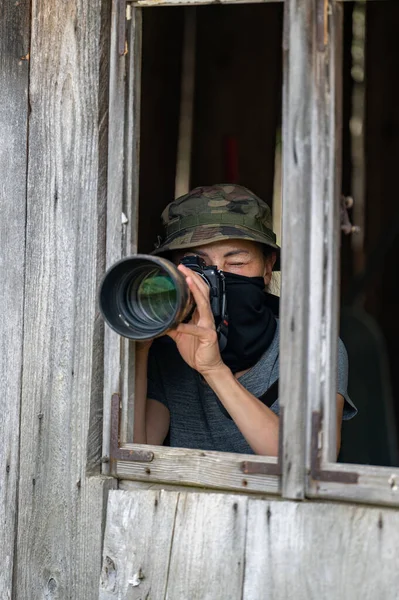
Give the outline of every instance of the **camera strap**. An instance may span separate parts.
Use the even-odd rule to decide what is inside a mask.
[[[277,379],[268,389],[265,393],[260,396],[259,399],[262,402],[268,407],[270,408],[278,398],[279,394],[279,379]]]
[[[218,271],[220,279],[221,285],[222,295],[221,316],[220,321],[218,325],[216,330],[218,335],[219,349],[222,353],[226,347],[227,343],[228,335],[228,319],[227,310],[226,287],[225,276],[222,271]]]

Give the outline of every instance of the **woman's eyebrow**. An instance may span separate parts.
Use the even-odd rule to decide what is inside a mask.
[[[208,257],[207,253],[200,250],[194,249],[196,248],[191,248],[184,253],[187,254],[195,254],[201,256]]]
[[[250,255],[250,252],[246,250],[240,249],[235,249],[230,251],[229,251],[222,256],[227,257],[243,254]],[[189,250],[191,251],[187,251],[187,253],[193,253],[200,256],[208,258],[209,257],[207,253],[205,251],[194,248],[193,248]]]
[[[224,254],[224,257],[235,256],[235,255],[244,254],[248,255],[250,254],[249,251],[241,249],[236,249],[238,250],[234,250],[227,252],[228,253]]]

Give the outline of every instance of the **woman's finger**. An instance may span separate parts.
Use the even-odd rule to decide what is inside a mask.
[[[186,277],[190,277],[192,279],[197,283],[198,287],[203,294],[205,298],[209,299],[209,292],[210,288],[200,275],[194,271],[188,268],[183,265],[179,265],[178,268]]]
[[[215,330],[211,330],[208,328],[196,325],[189,323],[180,323],[176,329],[171,331],[172,335],[174,334],[174,338],[179,334],[188,334],[204,340],[208,341],[212,343],[217,341],[217,335]]]
[[[206,311],[207,313],[212,316],[212,322],[213,318],[210,302],[210,289],[206,282],[196,273],[183,265],[179,265],[179,270],[186,276],[186,280],[192,292],[197,305],[200,311],[200,316],[202,317],[206,315]],[[192,281],[195,287],[194,289],[190,287],[189,281]],[[197,295],[201,293],[202,299]]]
[[[215,326],[213,314],[211,308],[209,296],[207,297],[204,296],[198,286],[196,281],[191,277],[187,277],[187,284],[193,296],[199,314],[199,318],[203,323],[203,324],[213,328]]]
[[[215,328],[215,322],[210,303],[210,289],[206,282],[196,273],[183,265],[179,265],[179,269],[186,277],[186,281],[195,301],[198,314],[194,320],[195,324],[201,320],[201,324],[211,328]]]

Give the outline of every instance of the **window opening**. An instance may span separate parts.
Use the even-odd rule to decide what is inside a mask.
[[[398,230],[395,206],[391,199],[394,185],[392,171],[393,162],[399,158],[399,139],[396,133],[396,112],[390,99],[397,97],[399,91],[395,83],[399,76],[399,65],[393,45],[382,39],[383,26],[390,28],[389,21],[399,24],[399,12],[390,1],[379,5],[357,2],[348,13],[346,24],[351,31],[351,58],[349,86],[343,88],[348,96],[352,95],[352,108],[349,120],[344,126],[350,131],[350,153],[346,148],[347,176],[350,180],[349,195],[354,197],[352,222],[361,229],[352,236],[352,247],[344,246],[342,250],[342,309],[341,327],[350,355],[350,385],[352,394],[360,405],[357,419],[347,424],[341,456],[341,461],[366,464],[399,466],[398,443],[399,388],[395,366],[398,356],[396,340],[397,330],[393,307],[398,291],[392,273],[397,270],[399,261]],[[376,177],[380,185],[375,184]]]
[[[140,124],[135,121],[141,143],[132,145],[139,154],[139,187],[129,192],[138,195],[138,232],[130,237],[136,241],[129,247],[129,239],[124,245],[124,254],[136,249],[142,253],[150,253],[159,233],[159,218],[163,209],[175,196],[175,189],[226,181],[243,185],[251,189],[271,205],[273,196],[276,131],[281,128],[281,55],[282,5],[204,6],[185,8],[147,8],[139,11],[142,26],[140,98],[136,97],[136,105],[140,107]],[[131,445],[132,401],[133,377],[126,377],[134,357],[134,343],[122,343],[122,392],[123,398],[121,415],[117,409],[119,395],[114,396],[111,445],[115,461],[122,463],[134,457],[131,465],[126,467],[132,475],[138,464],[142,473],[157,477],[153,450],[139,444]],[[264,460],[268,457],[238,455],[233,459],[224,452],[227,466],[231,460],[240,467],[235,486],[259,489],[267,483],[267,475],[276,476],[281,469],[277,460]],[[138,8],[132,8],[127,26],[128,41],[125,54],[127,79],[126,111],[134,94],[132,82],[136,74],[129,61],[129,54],[135,40],[132,34],[132,22],[137,23]],[[179,449],[165,448],[165,458],[175,449],[174,459],[185,460]],[[256,478],[256,474],[264,475],[252,485],[245,480],[245,474]],[[190,69],[195,64],[194,77],[184,77]],[[236,38],[239,31],[240,45],[226,43]],[[125,217],[129,221],[129,206],[125,202]],[[140,50],[135,47],[136,69]],[[129,137],[130,131],[127,125],[124,137]],[[195,460],[195,452],[186,459]],[[152,463],[146,467],[139,462]],[[202,479],[190,483],[201,484]],[[272,486],[276,491],[276,482]]]
[[[359,410],[359,416],[343,425],[341,453],[337,464],[333,459],[335,418],[325,382],[331,375],[331,352],[335,351],[330,341],[338,309],[336,264],[339,238],[336,231],[338,217],[332,218],[330,204],[325,202],[324,213],[330,221],[327,226],[320,211],[315,222],[324,236],[324,244],[319,246],[323,257],[323,268],[318,267],[317,274],[323,277],[320,299],[323,304],[321,338],[315,332],[314,341],[318,339],[322,349],[321,359],[318,363],[321,376],[319,388],[311,398],[308,417],[309,435],[308,463],[311,475],[308,484],[308,495],[397,505],[398,428],[397,369],[395,301],[398,292],[396,278],[392,277],[398,265],[398,222],[394,196],[394,163],[398,160],[399,144],[396,109],[399,63],[392,39],[393,31],[399,21],[399,6],[394,2],[377,3],[370,1],[366,3],[344,3],[344,33],[342,47],[338,28],[332,39],[331,56],[337,57],[343,49],[342,99],[341,94],[341,57],[331,78],[335,108],[329,103],[338,125],[342,116],[343,145],[342,150],[342,185],[339,177],[337,195],[354,198],[353,208],[341,203],[341,225],[344,232],[352,232],[352,239],[343,237],[340,266],[340,332],[349,353],[349,393]],[[328,138],[340,152],[341,126]],[[356,235],[357,217],[362,229],[360,236]],[[330,177],[338,179],[331,162]],[[317,228],[312,230],[313,240],[317,240]],[[310,355],[311,364],[316,360]]]

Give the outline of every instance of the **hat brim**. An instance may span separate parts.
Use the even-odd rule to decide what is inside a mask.
[[[280,271],[280,254],[281,250],[272,237],[260,232],[257,232],[244,226],[220,225],[200,225],[193,228],[179,231],[171,235],[154,250],[151,254],[156,255],[161,255],[169,252],[183,250],[197,246],[201,246],[216,242],[225,240],[242,239],[257,242],[272,248],[276,253],[276,261],[273,268],[274,271]]]

